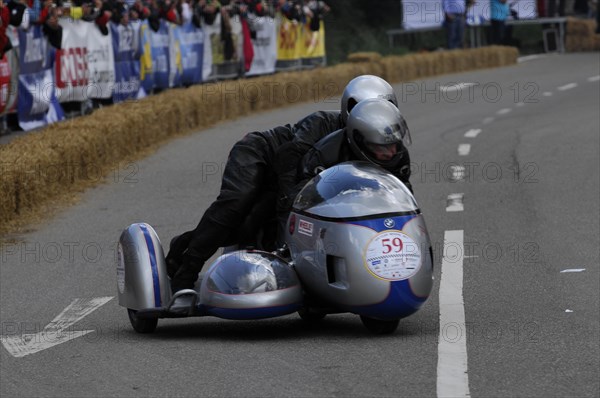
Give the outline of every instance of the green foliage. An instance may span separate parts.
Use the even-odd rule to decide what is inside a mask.
[[[327,2],[331,9],[330,13],[325,16],[326,34],[326,50],[329,66],[345,61],[349,53],[372,51],[385,55],[407,53],[407,48],[390,48],[386,30],[401,27],[401,3],[397,0],[379,0],[375,1],[361,0],[328,0]]]

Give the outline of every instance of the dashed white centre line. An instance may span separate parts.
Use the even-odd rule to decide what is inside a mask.
[[[545,57],[545,55],[531,55],[527,56],[518,57],[516,62],[520,63],[529,61]]]
[[[494,117],[488,117],[483,120],[483,124],[488,124],[494,121],[495,120]]]
[[[471,147],[471,145],[469,144],[460,144],[458,147],[458,154],[461,156],[466,156],[470,153]]]
[[[523,102],[520,102],[516,103],[517,108],[518,107],[522,107],[525,106],[525,103]]]
[[[585,268],[580,268],[576,269],[566,269],[559,272],[561,273],[574,273],[581,272],[585,271]]]
[[[454,166],[450,166],[451,174],[451,180],[454,181],[460,181],[464,179],[465,177],[465,167],[460,165],[452,165]]]
[[[571,83],[564,85],[557,88],[560,91],[564,91],[575,88],[578,86],[577,83]]]
[[[464,137],[469,138],[475,138],[483,131],[480,129],[469,129],[464,135]]]
[[[464,195],[463,193],[454,193],[456,194],[452,194],[448,195],[446,211],[449,212],[460,212],[464,211],[463,199]]]
[[[542,95],[546,97],[549,97],[553,95],[553,93],[551,92],[544,92]]]
[[[509,108],[504,108],[497,111],[498,116],[499,115],[504,115],[509,113],[513,110]]]
[[[595,82],[600,81],[600,75],[596,75],[596,76],[589,77],[587,80],[589,81],[587,82]]]
[[[439,329],[437,375],[437,397],[470,397],[468,374],[468,365],[464,306],[463,293],[463,271],[464,235],[463,230],[445,231],[439,297],[440,325]]]
[[[476,85],[476,83],[471,83],[459,82],[461,83],[456,83],[442,86],[438,89],[442,92],[449,92],[454,91],[461,90],[468,87]]]

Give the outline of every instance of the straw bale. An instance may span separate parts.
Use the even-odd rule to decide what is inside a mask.
[[[571,17],[567,18],[566,31],[567,35],[584,36],[589,36],[594,34],[595,26],[595,21],[588,19],[584,20]]]
[[[490,47],[475,49],[382,57],[376,53],[360,53],[351,55],[352,62],[329,67],[192,86],[186,89],[174,89],[140,100],[126,102],[96,110],[92,115],[52,124],[38,133],[25,135],[0,148],[0,189],[3,193],[0,197],[0,225],[5,226],[41,207],[53,198],[62,198],[66,192],[75,192],[100,182],[111,166],[125,159],[133,157],[182,132],[209,127],[220,121],[299,102],[324,100],[340,95],[347,82],[358,75],[367,74],[378,75],[393,83],[448,73],[460,72],[472,69],[507,65],[516,62],[518,50],[506,47]],[[598,46],[597,39],[589,47]]]
[[[350,63],[356,63],[365,62],[376,63],[381,61],[382,55],[376,52],[359,52],[353,53],[348,55],[347,60]]]
[[[597,34],[593,36],[592,51],[600,51],[600,34]]]

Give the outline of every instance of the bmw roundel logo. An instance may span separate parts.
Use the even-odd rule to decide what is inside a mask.
[[[389,218],[384,220],[384,224],[386,228],[393,228],[395,225],[395,221],[393,219]]]

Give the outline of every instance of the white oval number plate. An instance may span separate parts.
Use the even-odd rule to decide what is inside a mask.
[[[371,274],[379,278],[386,280],[394,281],[407,279],[414,275],[419,269],[421,265],[421,252],[417,243],[409,236],[397,230],[389,230],[377,234],[368,244],[365,254],[365,265]]]

